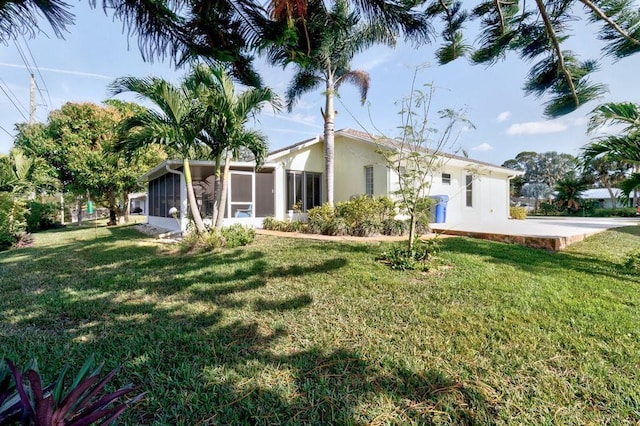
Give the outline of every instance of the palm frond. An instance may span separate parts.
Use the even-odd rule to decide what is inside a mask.
[[[339,88],[341,84],[347,82],[352,84],[358,88],[360,92],[361,100],[362,105],[366,100],[370,83],[370,75],[366,71],[360,70],[350,70],[339,77],[339,78],[336,82],[336,88]]]
[[[27,35],[32,37],[38,32],[43,30],[39,25],[38,20],[39,16],[43,16],[48,22],[57,37],[61,37],[66,28],[74,23],[74,16],[69,10],[69,4],[61,0],[28,0],[24,1],[16,0],[10,0],[0,3],[0,42],[5,44],[19,34]]]
[[[620,124],[625,126],[623,131],[626,132],[640,129],[640,105],[629,102],[623,102],[617,103],[611,102],[600,105],[593,110],[590,117],[588,125],[587,132],[591,133],[595,130],[605,125],[616,125]]]
[[[285,97],[285,101],[289,112],[290,112],[298,99],[303,94],[316,89],[320,86],[323,80],[317,73],[315,70],[300,69],[295,73],[291,82],[288,87]]]

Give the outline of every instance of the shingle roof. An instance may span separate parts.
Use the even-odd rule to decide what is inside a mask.
[[[347,135],[374,144],[382,144],[392,148],[398,148],[398,141],[386,137],[378,136],[369,133],[348,128],[338,130],[334,132],[337,135]],[[523,172],[507,168],[490,163],[448,153],[441,152],[437,154],[447,158],[448,158],[462,161],[478,165],[501,169],[516,174],[522,174]],[[271,152],[270,151],[269,156],[285,151],[293,149],[301,145],[318,142],[323,139],[323,135],[319,135],[318,137],[308,139]],[[426,149],[427,152],[434,153],[433,150]]]

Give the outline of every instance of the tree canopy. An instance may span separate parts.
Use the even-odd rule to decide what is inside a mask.
[[[348,3],[361,22],[379,21],[385,29],[416,42],[416,48],[434,41],[436,29],[440,31],[440,46],[435,53],[439,63],[446,63],[464,57],[476,64],[490,65],[504,59],[511,51],[525,61],[533,63],[524,85],[524,93],[545,98],[545,116],[554,117],[568,113],[607,92],[604,84],[591,81],[592,73],[598,69],[598,60],[581,58],[570,43],[577,32],[573,22],[585,19],[603,44],[602,55],[617,61],[640,51],[640,10],[635,0],[592,0],[478,1],[466,10],[460,0],[417,1],[413,0],[357,0]],[[144,59],[171,57],[179,65],[196,58],[205,58],[226,65],[234,76],[251,85],[259,85],[260,79],[253,66],[253,55],[267,42],[299,47],[298,54],[309,52],[313,36],[306,32],[312,21],[314,2],[306,0],[272,0],[266,4],[253,0],[142,0],[134,2],[119,0],[103,0],[102,5],[105,12],[121,20],[132,36],[136,36]],[[60,0],[40,1],[9,0],[0,5],[0,40],[5,42],[18,33],[36,33],[41,29],[37,17],[42,15],[50,24],[56,35],[61,35],[73,21],[70,5]],[[469,38],[464,29],[473,19],[479,23],[479,33]],[[97,0],[90,0],[93,7],[97,6]]]
[[[141,189],[137,181],[141,172],[158,163],[166,155],[163,151],[155,149],[148,150],[133,158],[125,158],[123,154],[113,150],[118,141],[117,126],[121,119],[131,112],[134,108],[133,104],[110,101],[110,105],[104,106],[88,103],[68,103],[51,113],[46,124],[19,125],[15,145],[27,155],[42,160],[42,170],[59,180],[63,191],[84,196],[88,191],[92,198],[115,210],[115,204],[127,205],[127,194]]]

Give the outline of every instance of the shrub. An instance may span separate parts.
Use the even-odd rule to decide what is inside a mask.
[[[636,272],[640,272],[640,250],[636,250],[629,254],[625,263],[626,268],[631,270],[632,271]]]
[[[327,223],[327,226],[325,232],[328,235],[335,236],[339,236],[350,235],[350,228],[345,219],[341,217],[336,217]]]
[[[637,210],[634,208],[630,208],[597,208],[592,211],[590,215],[597,217],[633,217],[637,216]]]
[[[357,236],[363,237],[367,237],[379,235],[382,233],[382,223],[376,220],[366,219],[356,223],[351,229],[351,234]]]
[[[393,270],[417,270],[426,271],[430,269],[432,261],[439,250],[440,242],[437,238],[432,238],[424,240],[417,238],[414,241],[414,249],[410,250],[406,242],[394,245],[388,250],[382,252],[378,259],[389,265]]]
[[[539,212],[544,215],[559,215],[559,211],[556,205],[552,203],[542,202],[539,207]]]
[[[8,249],[15,246],[20,241],[24,234],[26,229],[25,215],[27,211],[23,202],[19,200],[14,199],[13,195],[9,193],[0,193],[0,251]]]
[[[395,205],[388,197],[372,197],[363,195],[354,198],[346,202],[337,203],[335,209],[335,216],[343,218],[351,229],[356,229],[358,224],[366,222],[376,222],[381,223],[384,219],[395,216]]]
[[[0,361],[0,424],[71,425],[86,425],[96,423],[109,424],[119,417],[125,410],[145,397],[143,392],[124,402],[122,398],[138,390],[128,385],[110,393],[105,392],[105,387],[119,371],[119,367],[113,370],[102,378],[99,377],[103,365],[94,368],[94,359],[92,355],[86,362],[69,386],[65,386],[68,365],[63,369],[54,383],[44,384],[34,359],[21,371],[9,360]]]
[[[253,242],[255,238],[255,231],[252,227],[244,226],[240,224],[235,224],[228,227],[222,229],[222,235],[225,241],[225,248],[233,248],[247,245]]]
[[[296,220],[290,221],[280,220],[270,217],[263,219],[263,229],[276,231],[283,232],[300,232],[304,230],[305,226],[302,222]]]
[[[510,208],[510,218],[518,220],[522,220],[526,219],[527,214],[526,207],[514,206]]]
[[[401,220],[393,219],[385,219],[382,223],[382,234],[390,236],[397,236],[404,235],[408,230],[408,226],[407,222]]]
[[[216,228],[212,228],[202,233],[192,232],[187,234],[181,242],[181,248],[183,252],[205,252],[221,250],[225,246],[226,242],[224,237],[220,231]]]
[[[55,227],[58,211],[58,206],[54,203],[41,203],[36,201],[32,201],[27,204],[26,225],[27,232],[35,232],[50,229]]]
[[[329,204],[326,203],[321,206],[315,207],[307,211],[307,231],[311,233],[325,234],[329,224],[335,216],[335,209]]]

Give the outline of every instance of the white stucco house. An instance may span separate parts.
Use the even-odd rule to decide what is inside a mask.
[[[260,170],[256,170],[253,162],[231,162],[229,187],[224,224],[241,223],[259,227],[265,217],[288,218],[293,205],[300,204],[303,212],[325,202],[324,178],[324,147],[322,138],[317,137],[271,152]],[[509,216],[509,181],[522,172],[450,154],[439,154],[438,167],[431,176],[430,196],[448,196],[445,222],[452,227],[467,222],[505,221]],[[393,148],[393,141],[374,139],[365,133],[349,129],[335,131],[335,169],[334,202],[346,201],[357,195],[391,196],[398,185],[398,175],[389,168],[380,152],[381,145],[386,149]],[[186,190],[181,160],[167,160],[146,173],[142,178],[149,185],[145,208],[150,225],[174,231],[185,231],[188,224]],[[214,162],[208,161],[192,161],[191,166],[196,196],[204,218],[210,217],[212,208]],[[179,211],[175,218],[168,212],[173,206]]]

